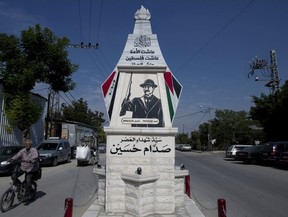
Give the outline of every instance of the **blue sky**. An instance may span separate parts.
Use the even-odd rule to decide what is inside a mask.
[[[152,32],[157,35],[162,53],[169,67],[175,76],[183,86],[183,90],[173,126],[178,128],[180,132],[189,132],[198,129],[198,125],[214,117],[214,109],[227,109],[237,111],[243,110],[248,111],[253,104],[250,99],[252,95],[260,96],[261,93],[269,94],[269,90],[265,85],[267,81],[255,81],[253,77],[248,78],[249,68],[249,63],[255,56],[268,60],[270,51],[275,49],[277,56],[277,61],[281,86],[288,78],[288,30],[287,26],[288,16],[288,1],[278,0],[116,0],[0,0],[0,32],[19,35],[20,31],[36,24],[49,28],[59,37],[68,37],[73,44],[86,43],[99,44],[99,49],[91,49],[69,48],[69,57],[73,63],[80,65],[79,69],[72,77],[77,84],[76,88],[68,94],[61,93],[61,102],[68,103],[81,97],[87,102],[92,111],[99,111],[105,114],[104,118],[108,120],[101,89],[101,85],[112,71],[116,65],[123,51],[128,35],[133,32],[134,24],[134,14],[142,5],[151,12]],[[38,85],[34,91],[47,98],[48,90]],[[265,79],[260,72],[256,72],[260,79]],[[206,112],[208,108],[212,108],[210,114]]]

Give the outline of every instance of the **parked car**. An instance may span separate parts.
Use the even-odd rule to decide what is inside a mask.
[[[282,153],[287,152],[288,152],[288,141],[278,141],[274,142],[268,142],[268,143],[264,145],[262,152],[262,157],[264,162],[271,163],[279,163],[280,157]]]
[[[36,148],[39,152],[39,159],[40,165],[49,165],[56,166],[58,163],[63,162],[70,162],[71,160],[71,149],[69,141],[65,139],[61,139],[58,137],[51,137],[41,142],[41,144]]]
[[[180,148],[181,151],[192,151],[192,148],[190,144],[182,144]]]
[[[252,163],[256,164],[257,163],[261,163],[262,161],[262,153],[263,145],[258,145],[256,146],[246,147],[242,150],[236,152],[236,155],[234,159],[239,161],[243,161],[245,163]]]
[[[98,145],[98,149],[99,153],[106,153],[106,144],[104,143],[99,143]]]
[[[180,144],[175,144],[175,150],[180,150]]]
[[[6,161],[11,158],[16,154],[22,149],[26,146],[1,146],[0,149],[0,174],[12,174],[12,173],[14,169],[15,165],[11,164],[7,164]]]
[[[181,148],[183,144],[175,144],[175,149],[179,151],[181,151]]]
[[[279,164],[280,163],[283,165],[288,165],[288,151],[281,153],[279,160]]]
[[[233,158],[235,157],[237,152],[242,150],[247,147],[251,147],[252,145],[236,144],[232,145],[230,145],[228,149],[226,151],[226,158]]]

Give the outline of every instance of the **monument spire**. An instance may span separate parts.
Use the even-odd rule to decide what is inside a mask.
[[[145,9],[143,5],[142,5],[140,9],[137,10],[134,16],[135,20],[135,24],[133,34],[152,34],[151,24],[150,21],[151,15],[148,9]]]
[[[122,55],[119,60],[118,67],[138,67],[136,66],[145,67],[156,68],[162,67],[165,72],[167,66],[158,43],[157,35],[152,33],[152,30],[150,21],[151,15],[148,9],[141,5],[141,8],[137,10],[134,16],[135,20],[134,31],[133,29],[133,34],[129,34]]]

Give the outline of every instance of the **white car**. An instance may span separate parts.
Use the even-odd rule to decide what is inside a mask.
[[[254,145],[246,145],[240,144],[236,144],[234,145],[229,145],[231,146],[227,149],[226,154],[226,158],[234,158],[236,156],[236,152],[239,151],[243,150],[246,147],[250,147]]]
[[[181,151],[192,151],[192,148],[190,144],[182,144],[182,146],[180,148]]]

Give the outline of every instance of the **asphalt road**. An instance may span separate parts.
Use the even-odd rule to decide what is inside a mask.
[[[18,203],[17,199],[15,199],[14,208],[4,213],[0,213],[1,217],[53,217],[64,217],[64,211],[65,201],[68,197],[73,199],[73,217],[81,217],[95,199],[97,188],[97,177],[93,172],[93,165],[78,167],[75,159],[70,163],[60,164],[55,167],[42,167],[42,178],[38,182],[38,190],[35,201],[34,201],[28,205],[24,205],[23,203]],[[9,185],[10,180],[10,176],[0,176],[0,196]]]
[[[288,171],[278,168],[256,165],[246,165],[239,162],[228,160],[224,158],[224,153],[217,153],[205,152],[201,153],[189,152],[180,152],[176,151],[176,166],[183,163],[190,172],[190,180],[192,196],[206,217],[218,217],[217,204],[217,200],[221,198],[226,200],[227,217],[284,217],[288,216],[288,202],[287,198],[288,192],[287,182],[288,178]],[[97,177],[93,172],[93,166],[77,167],[75,159],[69,164],[61,164],[56,167],[44,167],[42,177],[38,182],[38,189],[36,200],[27,206],[16,203],[13,209],[5,213],[0,213],[0,217],[27,217],[60,217],[64,216],[64,211],[65,199],[69,198],[73,198],[73,217],[81,217],[95,199],[97,187]],[[1,195],[8,186],[10,180],[10,176],[0,176],[0,193]],[[100,156],[102,166],[105,164],[104,155]]]
[[[229,160],[224,157],[224,153],[217,153],[205,152],[201,153],[189,152],[182,152],[176,151],[176,165],[184,164],[186,169],[190,170],[190,182],[193,200],[195,200],[206,217],[214,217],[218,216],[217,200],[222,199],[226,200],[227,217],[288,217],[288,187],[287,183],[288,177],[288,171],[284,169],[269,166],[253,165],[247,165],[237,161]]]

